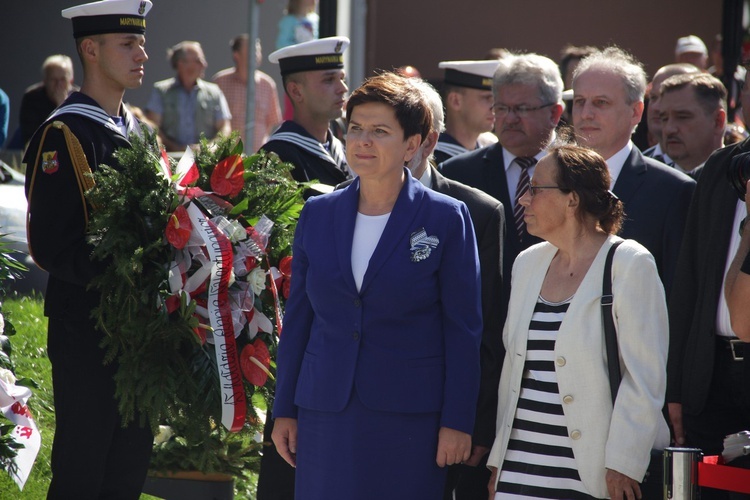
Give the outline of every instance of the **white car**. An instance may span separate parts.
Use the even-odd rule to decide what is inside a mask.
[[[11,288],[21,293],[33,291],[45,292],[47,280],[47,273],[39,268],[33,261],[28,253],[28,245],[26,233],[26,220],[27,202],[24,190],[24,176],[0,160],[0,232],[4,241],[8,242],[12,251],[11,255],[26,266],[29,270],[22,273],[22,277],[16,281]]]

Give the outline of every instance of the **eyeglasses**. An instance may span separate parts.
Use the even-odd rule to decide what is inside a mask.
[[[562,191],[566,191],[564,190],[558,186],[538,186],[530,185],[529,188],[529,192],[532,198],[538,194],[538,190],[547,189],[558,189]]]
[[[514,106],[510,106],[498,104],[493,105],[492,110],[496,117],[505,117],[512,112],[516,114],[517,117],[523,118],[527,116],[532,112],[554,105],[557,103],[553,102],[534,107],[524,105]]]

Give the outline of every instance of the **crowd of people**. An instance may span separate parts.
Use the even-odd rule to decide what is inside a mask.
[[[727,193],[706,198],[736,208],[735,236],[748,209],[732,189],[726,172],[743,142],[722,150],[727,131],[727,92],[721,81],[705,71],[707,51],[690,35],[676,42],[676,61],[659,70],[650,84],[641,63],[618,47],[566,49],[570,89],[566,92],[560,67],[544,55],[503,53],[494,61],[445,61],[442,103],[424,80],[388,73],[372,77],[352,93],[344,112],[345,74],[340,55],[349,41],[338,37],[300,44],[274,53],[295,113],[285,125],[283,149],[273,134],[267,147],[295,165],[295,178],[322,180],[321,165],[338,176],[348,171],[355,177],[340,184],[337,178],[321,181],[320,193],[335,192],[308,200],[296,235],[294,283],[288,314],[295,327],[280,344],[273,447],[263,454],[259,498],[290,498],[293,469],[278,458],[297,468],[297,498],[383,498],[386,494],[376,488],[370,497],[361,488],[378,480],[367,471],[373,464],[359,453],[363,448],[377,458],[381,475],[426,478],[422,462],[380,434],[395,410],[403,424],[425,411],[411,395],[395,402],[371,398],[371,379],[381,377],[393,362],[380,357],[383,369],[373,376],[371,356],[401,356],[405,366],[421,364],[423,345],[390,345],[390,334],[425,310],[391,309],[400,319],[391,326],[386,310],[373,316],[383,300],[400,297],[398,284],[380,295],[356,280],[366,258],[372,279],[403,277],[393,219],[415,179],[437,192],[445,180],[462,187],[451,196],[465,202],[474,225],[478,251],[483,327],[478,345],[481,375],[463,386],[466,391],[479,390],[474,419],[469,450],[444,455],[443,424],[450,420],[449,391],[435,381],[445,400],[433,413],[440,423],[432,428],[433,466],[447,466],[443,498],[471,499],[498,498],[661,498],[661,476],[645,480],[653,452],[671,443],[700,447],[707,453],[720,454],[724,436],[749,427],[750,408],[741,386],[745,347],[732,330],[728,297],[742,304],[750,290],[741,269],[748,251],[747,238],[716,249],[716,237],[683,238],[697,219],[709,217],[709,207],[696,208],[694,193],[703,175],[716,179]],[[611,284],[619,366],[616,396],[611,391],[600,301],[606,266]],[[422,106],[433,111],[433,125],[414,154],[415,131],[402,123],[405,104],[392,94],[396,86],[412,87],[400,93],[421,94]],[[387,498],[438,498],[429,479],[388,483]],[[454,324],[444,311],[440,360],[444,372],[434,380],[449,380],[453,355],[449,343],[469,326]],[[370,170],[394,159],[405,165],[399,186],[374,213],[367,213],[374,178],[381,196],[398,169]],[[707,294],[701,275],[711,269],[709,255],[700,255],[686,268],[692,245],[709,248],[721,270],[715,295]],[[324,229],[306,219],[319,212],[337,245],[310,258]],[[332,154],[342,146],[329,124],[346,115],[346,168]],[[713,303],[712,323],[700,330],[686,315],[703,312],[706,299]],[[357,114],[363,93],[379,105],[378,113]],[[699,405],[682,405],[699,394],[697,376],[712,399]],[[708,174],[715,150],[734,151]],[[331,315],[329,298],[343,293],[353,294],[338,301],[337,321]],[[400,472],[381,463],[382,446],[387,447]],[[438,281],[437,294],[462,286],[460,281]],[[346,396],[333,403],[323,387],[338,391],[344,382]],[[489,225],[478,226],[493,209],[504,212]],[[705,489],[704,498],[730,498],[727,492]],[[401,393],[385,381],[377,388],[394,396]],[[639,126],[646,143],[637,147],[635,131]],[[479,137],[491,131],[495,139],[482,144]],[[326,275],[326,286],[307,282]],[[404,374],[404,387],[420,377]],[[436,234],[429,254],[444,240]],[[645,111],[647,93],[653,97],[649,114]],[[389,269],[380,253],[392,253]],[[643,134],[654,114],[659,120]],[[450,239],[464,241],[468,235],[454,234]],[[357,207],[356,218],[342,214]],[[452,431],[468,432],[457,422]],[[330,491],[335,476],[341,487]]]
[[[618,47],[565,47],[559,64],[544,55],[493,49],[485,60],[443,61],[440,93],[412,67],[373,75],[349,95],[343,56],[351,41],[340,36],[317,39],[316,2],[292,2],[270,62],[278,65],[288,112],[283,121],[274,80],[257,70],[252,149],[271,152],[293,165],[292,177],[308,186],[294,241],[293,278],[278,355],[275,402],[265,430],[257,499],[352,499],[661,498],[661,478],[647,478],[652,453],[672,443],[719,455],[725,435],[750,428],[745,341],[750,341],[750,234],[743,231],[750,205],[745,196],[750,170],[750,143],[739,115],[750,112],[747,72],[737,71],[728,91],[721,79],[723,64],[693,35],[676,41],[675,56],[649,78],[637,58]],[[89,316],[99,298],[85,287],[102,269],[91,261],[82,178],[101,164],[112,164],[114,151],[147,126],[154,128],[167,151],[178,151],[235,130],[245,137],[249,50],[260,61],[260,43],[240,34],[229,42],[235,66],[204,80],[206,62],[200,42],[182,41],[167,51],[175,76],[156,83],[143,113],[122,103],[125,90],[140,87],[144,73],[147,0],[108,0],[67,8],[84,71],[81,87],[75,87],[71,59],[57,54],[43,62],[43,81],[29,89],[22,104],[22,141],[26,148],[29,246],[36,261],[51,274],[45,300],[57,419],[49,498],[137,498],[147,470],[151,436],[146,428],[119,425],[111,364],[104,366],[99,333]],[[82,448],[77,440],[78,408],[96,408],[97,444]],[[724,491],[704,489],[704,499],[744,498]],[[614,355],[605,340],[610,319],[617,333]]]

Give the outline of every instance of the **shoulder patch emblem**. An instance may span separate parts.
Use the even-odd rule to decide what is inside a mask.
[[[42,153],[42,169],[44,173],[52,174],[58,171],[59,165],[57,151],[48,151]]]

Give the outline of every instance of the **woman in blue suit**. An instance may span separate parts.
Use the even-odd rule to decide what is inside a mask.
[[[403,77],[388,72],[367,80],[348,100],[347,161],[358,177],[348,188],[307,200],[295,233],[292,287],[279,348],[273,440],[281,456],[296,468],[296,499],[441,499],[446,466],[468,459],[479,380],[479,346],[481,335],[480,283],[475,237],[467,208],[461,202],[424,188],[405,167],[431,129],[432,118],[429,108]]]

